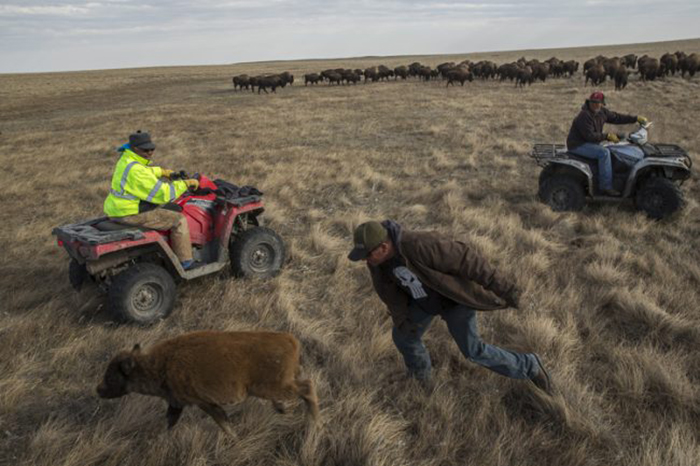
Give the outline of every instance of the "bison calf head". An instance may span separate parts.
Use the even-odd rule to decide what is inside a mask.
[[[129,394],[129,380],[136,366],[136,362],[134,356],[141,350],[138,344],[130,351],[122,351],[112,358],[105,372],[102,383],[98,385],[97,390],[98,396],[102,398],[116,398]]]

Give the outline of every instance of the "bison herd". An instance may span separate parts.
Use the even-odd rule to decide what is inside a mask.
[[[674,76],[678,71],[684,78],[687,72],[691,78],[700,70],[700,55],[693,53],[689,55],[684,52],[678,51],[673,54],[667,53],[658,59],[645,55],[638,57],[634,54],[630,54],[623,57],[614,57],[610,58],[599,56],[586,61],[583,66],[586,85],[590,79],[592,85],[602,84],[608,78],[614,81],[616,90],[621,90],[626,87],[629,74],[634,73],[638,74],[641,81],[651,81],[668,76]]]
[[[304,86],[326,83],[330,85],[343,85],[394,80],[406,80],[411,78],[426,81],[442,80],[448,86],[479,80],[508,80],[518,87],[528,86],[538,81],[544,82],[549,78],[571,78],[579,69],[579,62],[572,60],[565,61],[554,57],[542,62],[536,59],[528,60],[523,57],[516,61],[499,65],[491,61],[485,60],[474,62],[467,60],[458,63],[452,62],[443,63],[434,68],[417,62],[391,69],[383,65],[362,69],[329,69],[316,73],[304,74]],[[668,76],[674,76],[678,72],[683,77],[687,74],[692,78],[700,69],[700,54],[679,52],[667,53],[658,59],[645,55],[638,57],[633,54],[617,57],[598,56],[583,63],[584,86],[590,81],[594,87],[603,84],[608,78],[615,83],[615,90],[621,90],[626,87],[630,74],[638,74],[641,81],[649,81]],[[275,93],[277,88],[293,84],[295,78],[289,71],[279,74],[271,74],[256,76],[240,75],[233,77],[234,89],[249,89],[254,93],[257,86],[258,94],[262,91],[268,94],[268,89]]]
[[[276,88],[280,87],[284,88],[287,84],[291,85],[294,81],[294,76],[288,72],[284,72],[279,74],[274,74],[255,76],[249,76],[244,74],[233,77],[233,83],[234,89],[250,89],[254,92],[256,86],[258,89],[258,94],[262,91],[268,93],[267,89],[271,89],[272,92],[276,92]]]

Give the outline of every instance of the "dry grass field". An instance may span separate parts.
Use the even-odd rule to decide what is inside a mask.
[[[683,185],[687,207],[673,219],[657,223],[636,212],[631,204],[593,204],[580,213],[555,213],[536,199],[538,166],[527,156],[533,142],[564,142],[570,124],[591,88],[584,88],[582,73],[517,90],[511,83],[479,82],[448,88],[441,82],[400,81],[351,86],[288,87],[268,96],[232,91],[231,76],[289,70],[297,76],[329,68],[408,64],[417,60],[433,66],[446,60],[487,58],[499,63],[525,57],[583,60],[600,54],[700,52],[700,41],[447,56],[400,57],[0,76],[0,180],[2,261],[0,267],[0,465],[318,465],[574,465],[695,466],[700,464],[700,190],[696,174]],[[265,191],[265,223],[285,239],[289,255],[282,274],[269,281],[234,280],[226,273],[180,285],[177,306],[169,318],[148,328],[113,323],[104,298],[95,289],[74,293],[67,280],[67,256],[51,235],[52,227],[100,215],[119,146],[136,128],[150,131],[158,148],[154,159],[165,167],[198,171]],[[434,364],[435,386],[431,391],[405,379],[402,361],[392,342],[390,318],[374,293],[365,266],[347,261],[353,227],[364,220],[391,218],[412,229],[436,229],[475,242],[490,261],[516,280],[522,291],[522,309],[478,314],[483,340],[515,350],[540,352],[560,392],[550,400],[525,382],[503,378],[464,359],[439,318],[425,336]],[[316,429],[306,426],[303,405],[295,405],[283,416],[255,398],[229,408],[239,440],[228,438],[203,412],[191,407],[172,431],[166,429],[164,401],[135,394],[115,401],[98,399],[95,390],[111,355],[138,342],[146,347],[161,339],[198,329],[267,329],[293,332],[303,344],[302,371],[318,386],[322,421]],[[655,121],[650,140],[680,144],[700,165],[700,77],[641,83],[634,77],[625,91],[615,92],[610,81],[603,86],[612,110],[644,115]]]

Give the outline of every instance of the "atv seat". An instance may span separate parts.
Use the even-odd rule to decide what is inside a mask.
[[[621,160],[617,153],[611,152],[611,159],[612,169],[614,174],[622,174],[630,172],[631,165]],[[596,159],[592,159],[588,158],[569,152],[566,153],[567,158],[574,160],[579,161],[588,165],[591,169],[593,173],[597,176],[598,167],[598,163]]]
[[[132,230],[134,229],[142,231],[147,231],[152,230],[145,227],[120,223],[109,219],[105,219],[93,225],[93,227],[100,231],[104,231],[107,232],[111,231],[128,230],[126,229]]]
[[[595,163],[593,164],[597,163],[596,160],[581,156],[567,151],[566,154],[567,158],[574,160],[575,160],[588,164]]]

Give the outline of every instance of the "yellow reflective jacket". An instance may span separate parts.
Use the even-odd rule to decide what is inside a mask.
[[[164,204],[173,201],[188,189],[184,181],[179,180],[170,182],[161,180],[162,171],[160,167],[149,167],[151,161],[136,154],[129,149],[125,149],[115,168],[111,183],[110,192],[103,205],[104,212],[110,217],[120,217],[139,214],[139,202],[144,201],[155,204]]]

